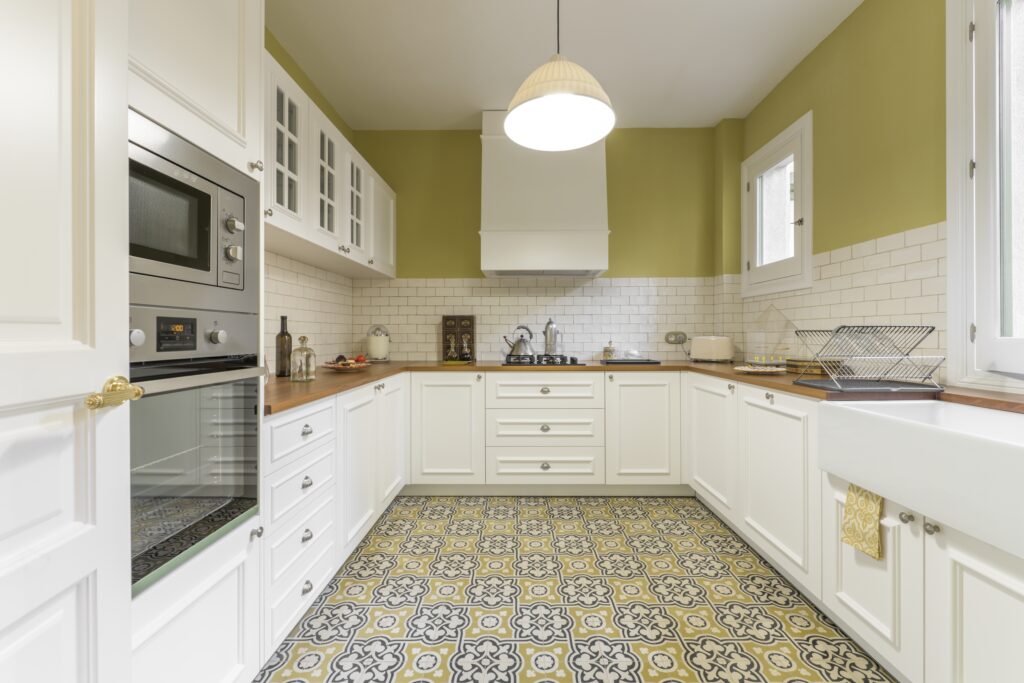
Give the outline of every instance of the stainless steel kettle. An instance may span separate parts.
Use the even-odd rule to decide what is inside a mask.
[[[536,355],[532,347],[531,342],[533,338],[533,333],[526,325],[519,325],[513,330],[513,334],[519,330],[524,330],[529,336],[528,338],[521,334],[515,342],[512,342],[507,336],[503,337],[505,342],[509,345],[510,349],[508,355],[515,355],[532,356]]]

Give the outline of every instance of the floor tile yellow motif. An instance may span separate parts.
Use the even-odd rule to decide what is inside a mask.
[[[880,683],[894,680],[695,498],[398,497],[259,674],[257,683],[557,683]]]

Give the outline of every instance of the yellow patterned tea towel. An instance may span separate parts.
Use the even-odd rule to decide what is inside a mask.
[[[882,497],[851,483],[848,487],[842,522],[842,538],[843,542],[877,560],[882,558],[882,547],[880,526],[884,502]]]

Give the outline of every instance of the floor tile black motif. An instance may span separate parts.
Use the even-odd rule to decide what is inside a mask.
[[[894,680],[695,498],[493,497],[401,497],[396,500],[256,679],[261,683],[386,683],[391,682],[514,683],[518,681],[593,683],[751,683],[888,682]]]

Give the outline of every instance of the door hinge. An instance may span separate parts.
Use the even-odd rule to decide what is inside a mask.
[[[974,343],[976,339],[976,334],[977,330],[976,326],[973,322],[969,328],[970,343]]]
[[[746,270],[749,271],[750,271],[751,267],[749,259],[746,263]]]
[[[972,180],[975,176],[976,170],[976,164],[975,160],[971,159],[969,163],[969,176]]]
[[[969,23],[968,31],[969,41],[973,43],[974,39],[976,30],[976,25],[973,21]]]
[[[751,188],[750,182],[747,182],[746,185],[746,191],[749,192]]]

